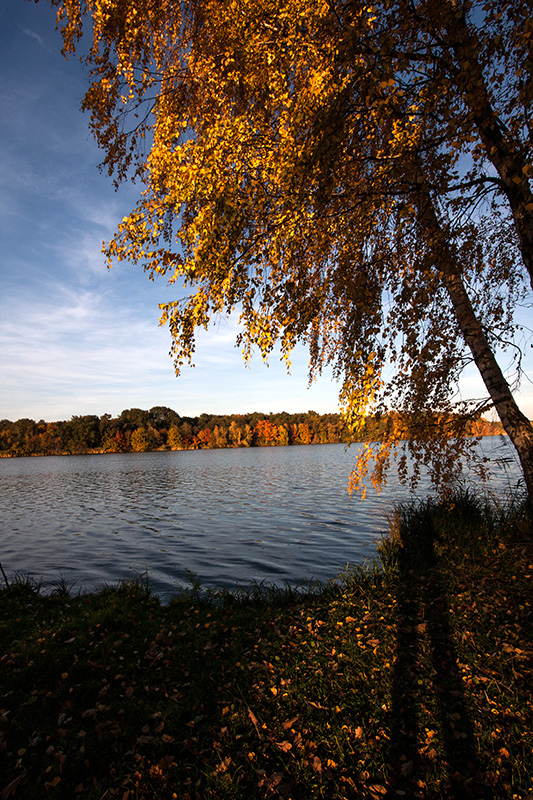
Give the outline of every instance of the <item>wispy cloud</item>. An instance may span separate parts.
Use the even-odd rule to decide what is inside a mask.
[[[43,38],[35,31],[31,29],[20,26],[18,26],[21,31],[27,36],[35,40],[43,47],[45,47],[45,43]]]
[[[114,393],[116,403],[121,402],[120,397],[143,383],[170,377],[172,367],[165,355],[163,332],[146,320],[135,319],[129,310],[116,309],[109,295],[98,295],[94,292],[61,288],[55,295],[44,301],[27,298],[25,302],[11,302],[9,319],[3,314],[0,323],[0,369],[6,386],[11,387],[11,403],[20,405],[20,409],[5,409],[0,415],[19,416],[23,408],[35,408],[44,403],[49,394],[64,400],[74,414],[81,397],[86,399],[84,405],[94,404],[94,410],[102,407],[102,399]]]
[[[14,419],[21,417],[56,419],[78,413],[117,413],[130,406],[169,405],[181,413],[194,415],[207,411],[234,413],[256,410],[301,410],[303,405],[329,411],[335,403],[336,388],[326,383],[306,393],[305,375],[299,373],[288,379],[283,366],[274,360],[269,370],[258,359],[246,370],[233,344],[237,328],[236,318],[222,324],[200,337],[195,370],[185,368],[177,380],[168,353],[170,342],[168,330],[158,326],[155,317],[146,312],[140,316],[129,305],[119,306],[112,291],[98,292],[55,283],[46,298],[28,290],[24,296],[8,298],[0,319],[0,372],[6,387],[0,408],[0,417]]]

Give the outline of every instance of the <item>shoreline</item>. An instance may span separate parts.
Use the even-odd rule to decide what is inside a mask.
[[[529,684],[533,663],[532,595],[533,545],[530,516],[521,508],[489,506],[473,494],[456,495],[453,506],[433,501],[401,507],[380,549],[380,568],[360,568],[318,596],[230,597],[214,604],[191,591],[163,607],[142,580],[75,597],[59,585],[55,594],[42,596],[31,582],[14,584],[0,591],[1,661],[0,757],[5,765],[0,790],[33,800],[49,794],[59,799],[115,797],[179,800],[279,798],[285,800],[401,797],[526,799],[533,790],[533,709]]]
[[[176,452],[197,452],[205,450],[237,450],[260,449],[272,449],[280,447],[297,447],[318,446],[336,444],[342,445],[346,447],[367,442],[366,438],[344,442],[313,442],[304,444],[300,443],[287,444],[283,445],[276,444],[240,446],[234,445],[222,447],[197,447],[177,448],[161,447],[153,449],[138,451],[129,450],[123,451],[108,451],[100,449],[94,449],[76,453],[68,452],[13,454],[0,451],[0,458],[10,459],[15,458],[66,457],[72,456],[103,455],[137,455],[141,453]],[[496,433],[473,434],[463,438],[476,439],[482,439],[500,436],[508,439],[508,434],[504,431]],[[406,436],[402,441],[408,441]]]

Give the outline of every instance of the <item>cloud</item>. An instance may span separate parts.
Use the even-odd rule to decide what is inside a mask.
[[[44,40],[36,31],[18,25],[17,27],[27,36],[37,41],[40,45],[46,49]]]
[[[62,287],[56,287],[56,292],[45,300],[27,296],[24,301],[19,297],[10,299],[8,319],[4,313],[0,324],[1,369],[6,386],[11,386],[11,395],[17,394],[22,405],[27,405],[30,397],[33,406],[39,404],[39,396],[51,391],[58,395],[87,393],[91,397],[111,385],[116,393],[122,387],[148,380],[170,371],[163,344],[162,331],[145,319],[137,319],[130,310],[117,308],[110,294]]]
[[[285,367],[274,360],[269,370],[257,359],[245,370],[238,351],[233,348],[238,319],[233,318],[200,336],[195,369],[184,368],[177,380],[169,354],[170,341],[168,329],[157,326],[157,314],[117,302],[117,293],[111,290],[97,291],[81,287],[66,286],[55,282],[44,297],[29,289],[7,299],[0,323],[0,368],[5,388],[0,409],[0,418],[16,419],[22,417],[58,419],[81,413],[119,413],[122,409],[133,406],[149,408],[154,405],[168,405],[183,414],[196,415],[206,411],[214,413],[243,413],[247,411],[301,411],[305,406],[325,411],[336,409],[337,388],[327,381],[306,392],[306,375],[299,368],[292,377],[287,377]]]

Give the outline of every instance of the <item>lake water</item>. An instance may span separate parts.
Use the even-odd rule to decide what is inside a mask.
[[[395,502],[409,496],[393,477],[378,497],[371,491],[365,501],[349,497],[346,488],[358,446],[323,445],[311,446],[0,459],[0,560],[9,578],[17,571],[43,580],[43,588],[50,588],[60,577],[75,582],[75,589],[92,589],[146,572],[155,591],[164,599],[188,583],[187,570],[196,573],[205,587],[230,587],[255,581],[297,585],[314,578],[324,580],[335,577],[350,564],[360,563],[374,555],[376,543]],[[513,463],[507,470],[496,470],[490,488],[499,492],[518,482],[519,468]],[[484,440],[483,447],[501,456],[512,456],[512,450],[503,436]],[[430,487],[420,486],[417,495],[424,496]]]

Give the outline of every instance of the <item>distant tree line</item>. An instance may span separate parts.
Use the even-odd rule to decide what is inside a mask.
[[[302,445],[349,442],[350,438],[341,414],[319,414],[313,411],[296,414],[289,413],[217,415],[204,413],[197,417],[182,417],[169,407],[155,406],[148,411],[136,408],[124,410],[118,417],[113,418],[110,414],[74,416],[68,421],[48,422],[24,418],[13,422],[6,420],[0,421],[0,456],[14,456],[131,452],[158,450],[177,450]],[[385,435],[394,412],[390,415],[369,418],[361,439],[378,442]],[[501,424],[480,419],[466,424],[465,435],[495,435],[503,432]],[[405,437],[415,426],[413,420],[405,420]],[[416,420],[416,430],[422,430],[420,420]]]

